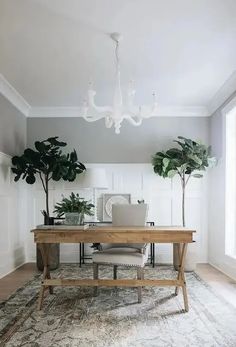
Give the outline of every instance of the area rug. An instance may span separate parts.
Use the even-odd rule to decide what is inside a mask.
[[[6,301],[0,304],[0,345],[10,347],[24,346],[37,347],[55,347],[59,346],[68,347],[195,347],[236,347],[236,309],[216,294],[194,273],[187,273],[187,284],[189,296],[190,312],[183,313],[183,303],[181,289],[178,298],[173,295],[174,288],[147,287],[143,289],[143,300],[142,304],[137,304],[137,288],[100,288],[98,297],[94,297],[92,288],[83,287],[79,288],[68,287],[55,289],[55,293],[46,297],[42,311],[37,311],[36,307],[40,281],[40,275],[36,276],[23,287],[18,290]],[[78,278],[92,277],[92,266],[83,266],[81,270],[76,264],[65,264],[52,273],[54,277],[61,275],[65,277]],[[145,278],[172,277],[176,275],[171,267],[163,267],[152,268],[148,267],[145,271]],[[132,269],[118,269],[118,278],[134,278],[136,272]],[[108,267],[102,267],[100,273],[101,278],[112,278],[112,269]]]

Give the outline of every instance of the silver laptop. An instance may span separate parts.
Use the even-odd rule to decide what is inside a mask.
[[[117,226],[145,226],[146,224],[148,205],[146,204],[113,204],[112,207],[112,225]]]

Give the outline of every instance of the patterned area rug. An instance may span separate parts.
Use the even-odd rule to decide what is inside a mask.
[[[7,346],[54,347],[58,346],[69,347],[168,347],[236,347],[236,309],[225,302],[223,298],[217,296],[195,273],[186,273],[189,298],[190,310],[187,314],[182,312],[183,304],[181,289],[178,297],[173,296],[174,288],[147,287],[143,289],[143,300],[142,304],[137,304],[137,288],[100,288],[98,297],[93,297],[93,289],[85,287],[79,288],[56,288],[54,295],[48,295],[44,302],[43,310],[38,312],[36,307],[40,281],[40,275],[36,276],[22,288],[12,295],[7,301],[0,304],[0,346]],[[74,278],[92,277],[92,266],[85,266],[81,269],[76,264],[67,264],[61,266],[59,270],[54,271],[53,275]],[[172,268],[163,266],[154,269],[147,267],[145,274],[145,278],[168,277],[174,277],[175,273]],[[132,269],[118,269],[118,278],[134,278],[136,272]],[[108,267],[102,267],[100,273],[101,278],[111,278],[112,269]]]

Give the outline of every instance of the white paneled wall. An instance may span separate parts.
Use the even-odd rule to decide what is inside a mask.
[[[87,167],[104,167],[107,173],[109,189],[98,192],[98,215],[101,215],[101,198],[103,193],[130,193],[132,198],[133,203],[142,198],[149,204],[149,221],[154,221],[156,225],[181,225],[181,188],[179,178],[175,177],[173,180],[161,178],[153,173],[151,164],[86,164]],[[195,246],[199,262],[207,262],[207,243],[208,239],[207,234],[207,176],[202,179],[191,179],[187,188],[186,205],[186,222],[188,227],[196,228],[197,232],[195,238],[197,242]],[[28,196],[28,230],[38,224],[42,224],[43,220],[40,210],[45,209],[44,194],[39,183],[31,187]],[[68,195],[73,191],[81,194],[81,196],[91,199],[93,193],[89,190],[81,190],[77,181],[71,183],[63,182],[52,183],[50,193],[51,198],[50,200],[51,212],[55,203],[61,199],[61,194]],[[61,245],[61,262],[79,262],[78,245],[68,245]],[[172,261],[172,250],[170,245],[156,245],[157,262],[167,263]],[[29,262],[35,260],[35,247],[32,234],[27,233],[27,258]],[[86,251],[91,252],[89,245]]]
[[[10,169],[11,165],[11,157],[0,152],[0,278],[13,270],[20,265],[25,262],[25,234],[27,226],[26,212],[26,201],[27,197],[25,183],[20,183],[16,184],[13,180],[13,176]]]

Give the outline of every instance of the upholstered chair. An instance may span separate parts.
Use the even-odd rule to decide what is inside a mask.
[[[102,244],[102,249],[93,253],[92,259],[93,263],[94,279],[99,279],[99,265],[113,265],[113,278],[117,280],[117,267],[120,266],[137,267],[137,279],[144,279],[144,267],[148,257],[148,249],[147,244],[141,243],[121,243],[117,244]],[[112,226],[145,226],[147,214],[147,204],[131,204],[127,205],[112,205]],[[141,303],[142,297],[142,287],[138,287],[138,302]],[[94,294],[97,295],[98,287],[94,287]]]

